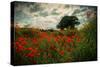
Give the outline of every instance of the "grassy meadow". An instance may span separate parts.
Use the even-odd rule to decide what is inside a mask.
[[[13,46],[14,44],[13,50],[14,48],[14,64],[18,65],[23,64],[21,65],[26,64],[42,64],[55,63],[59,63],[72,62],[87,61],[96,60],[97,58],[97,32],[96,23],[87,23],[89,24],[85,24],[83,28],[79,30],[75,29],[71,29],[56,31],[57,30],[51,31],[42,31],[38,29],[28,28],[15,28],[15,38],[14,42]]]

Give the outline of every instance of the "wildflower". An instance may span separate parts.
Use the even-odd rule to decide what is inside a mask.
[[[21,41],[22,46],[23,45],[26,45],[28,43],[25,41]]]
[[[50,37],[46,37],[47,41],[50,42],[51,38]]]
[[[73,40],[72,41],[71,37],[67,37],[67,40],[65,40],[69,43],[71,43]]]
[[[36,56],[38,51],[36,50],[38,49],[32,49],[32,51],[30,53],[26,54],[26,57],[32,58],[32,57]],[[31,49],[30,47],[29,49]]]
[[[28,53],[26,56],[31,58],[35,56],[34,55],[33,53]]]
[[[56,37],[54,38],[55,42],[58,42],[60,40]]]
[[[33,44],[37,44],[38,43],[36,38],[32,39]]]
[[[49,35],[45,32],[42,32],[38,35],[40,35],[40,37],[44,38],[48,36]]]
[[[72,35],[71,38],[75,38],[75,35]]]
[[[26,49],[32,51],[33,49],[34,48],[30,47]]]
[[[22,37],[19,37],[18,40],[20,41],[24,41],[26,39]]]
[[[38,51],[37,49],[34,49],[33,48],[32,53],[36,54]]]
[[[23,51],[25,48],[21,45],[17,45],[16,47],[16,51],[19,52]]]
[[[15,43],[15,45],[19,45],[20,44],[17,40]]]
[[[64,55],[64,51],[63,50],[59,52],[62,57]]]

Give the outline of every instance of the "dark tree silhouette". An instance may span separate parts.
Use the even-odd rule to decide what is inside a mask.
[[[78,22],[78,18],[75,16],[64,16],[61,20],[60,22],[57,26],[57,28],[63,30],[64,28],[68,28],[69,26],[70,29],[74,29],[76,27],[74,26],[80,24],[80,22]]]

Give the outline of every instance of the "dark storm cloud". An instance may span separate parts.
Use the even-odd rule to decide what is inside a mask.
[[[34,4],[29,5],[30,11],[31,12],[41,11],[42,9],[39,4],[34,3]]]
[[[43,17],[44,17],[48,16],[48,12],[41,12],[40,10],[39,15]]]
[[[35,12],[41,10],[42,10],[42,9],[39,4],[32,2],[33,3],[29,2],[16,2],[15,4],[15,8],[21,8],[19,7],[24,8],[28,8],[30,12]]]
[[[15,16],[15,21],[18,22],[25,23],[29,23],[30,21],[28,20],[31,20],[31,17],[24,13],[25,12],[20,11],[16,11]]]
[[[80,9],[75,10],[73,13],[73,15],[78,14],[81,12],[84,12],[90,10],[94,12],[98,11],[96,10],[98,9],[94,6],[80,6]]]
[[[90,19],[85,16],[87,16],[87,12],[91,11],[90,12],[91,16],[89,17],[92,17],[94,12],[96,13],[96,7],[86,6],[71,5],[61,4],[56,4],[42,3],[26,2],[16,2],[15,5],[15,17],[14,17],[16,22],[19,22],[19,24],[23,24],[24,23],[25,25],[30,24],[30,27],[41,28],[43,29],[52,28],[56,29],[56,26],[60,21],[62,17],[68,15],[66,16],[71,16],[73,15],[78,17],[81,24],[82,22],[87,22],[87,19]]]
[[[15,13],[14,11],[15,18],[14,16],[15,22],[22,23],[27,23],[25,24],[30,23],[32,23],[33,20],[32,19],[31,13],[37,12],[38,11],[42,9],[38,6],[40,5],[36,3],[32,3],[28,2],[30,3],[24,2],[15,2],[15,7],[14,5],[15,9]],[[37,16],[39,15],[35,15],[33,16]]]

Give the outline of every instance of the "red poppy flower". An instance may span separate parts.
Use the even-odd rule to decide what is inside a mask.
[[[41,38],[45,38],[49,37],[47,33],[46,32],[43,32],[39,33],[39,35]]]
[[[27,57],[31,57],[30,58],[34,57],[34,54],[33,53],[29,53],[25,56]]]
[[[38,51],[37,49],[34,49],[33,48],[32,53],[36,54]]]
[[[63,50],[58,53],[62,56],[64,55],[64,51]]]
[[[59,41],[59,37],[54,37],[55,42],[58,42]]]
[[[49,37],[46,38],[49,43],[51,39],[50,37]]]
[[[75,38],[75,35],[70,36],[73,38]]]
[[[26,45],[28,43],[25,41],[21,41],[22,46],[23,45]]]
[[[15,43],[15,45],[19,45],[20,44],[17,40]]]
[[[20,41],[24,41],[26,39],[22,37],[19,37],[18,40]]]
[[[32,49],[32,51],[25,56],[31,58],[35,56],[36,56],[38,51],[36,50],[38,49]]]
[[[26,49],[32,51],[33,49],[34,48],[30,47]]]
[[[73,41],[71,37],[67,37],[67,40],[65,40],[69,43],[71,43]]]
[[[24,46],[20,45],[17,45],[16,47],[16,51],[19,52],[23,51],[25,49]]]
[[[37,44],[38,42],[36,38],[32,39],[33,44]]]

